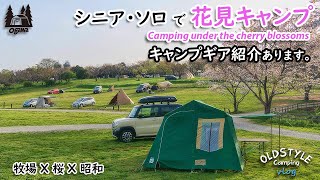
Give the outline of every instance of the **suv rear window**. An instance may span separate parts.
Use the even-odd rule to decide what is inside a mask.
[[[154,117],[158,117],[159,115],[159,107],[142,107],[139,112],[138,117],[143,118]]]

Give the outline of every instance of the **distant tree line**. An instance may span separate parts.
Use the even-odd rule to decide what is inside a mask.
[[[25,86],[32,86],[33,83],[42,83],[43,85],[50,86],[56,83],[65,81],[68,82],[73,79],[84,79],[91,78],[95,79],[104,78],[120,78],[124,76],[131,77],[150,75],[152,76],[157,75],[175,75],[180,77],[187,72],[196,75],[204,71],[204,67],[207,61],[203,60],[199,60],[191,63],[187,62],[182,63],[161,61],[160,63],[156,63],[150,60],[139,61],[133,64],[129,65],[123,62],[116,64],[104,64],[100,66],[89,66],[83,67],[79,65],[72,66],[68,60],[62,63],[56,60],[49,58],[41,60],[39,63],[31,67],[21,70],[13,70],[3,69],[0,73],[0,88],[3,90],[17,83],[24,83]]]

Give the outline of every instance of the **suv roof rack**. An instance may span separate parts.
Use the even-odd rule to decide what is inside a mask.
[[[153,103],[153,104],[157,102],[160,102],[162,104],[164,102],[168,103],[169,104],[171,102],[176,102],[177,100],[178,99],[174,96],[148,96],[141,98],[139,101],[139,103],[144,104]]]

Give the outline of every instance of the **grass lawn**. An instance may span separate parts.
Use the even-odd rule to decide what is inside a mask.
[[[307,132],[316,133],[320,134],[320,110],[319,108],[313,109],[315,108],[310,108],[306,109],[301,109],[290,111],[282,115],[280,120],[281,127],[285,129],[296,130],[296,131]],[[259,124],[265,125],[269,125],[270,127],[271,119],[265,120],[259,119],[255,119],[250,121]],[[274,125],[278,126],[279,122],[279,118],[275,117],[272,121]]]
[[[110,124],[113,120],[127,116],[125,114],[99,113],[97,112],[80,112],[82,113],[76,112],[45,112],[23,111],[0,111],[0,127],[9,126],[25,126],[56,125],[80,124]]]
[[[155,171],[151,170],[140,171],[141,166],[152,144],[153,139],[144,139],[138,140],[132,143],[120,143],[111,137],[111,132],[106,130],[91,130],[87,131],[77,131],[49,133],[34,133],[0,134],[0,149],[1,153],[0,160],[0,177],[4,179],[24,179],[28,178],[35,179],[130,179],[269,179],[277,177],[276,172],[281,167],[273,167],[271,162],[265,165],[260,162],[257,150],[253,151],[248,150],[247,161],[243,172],[218,171],[217,173],[208,171],[192,173],[190,171],[160,170]],[[60,162],[74,162],[78,164],[82,162],[98,162],[105,165],[105,173],[96,176],[90,175],[86,176],[81,174],[73,175],[66,175],[61,177],[57,177],[50,173],[50,175],[22,176],[14,177],[11,169],[13,162],[49,162],[51,166],[53,162]],[[320,179],[320,162],[319,157],[320,142],[283,137],[281,147],[300,149],[314,157],[308,166],[301,162],[301,166],[296,168],[297,172],[296,179]],[[260,137],[269,138],[268,134],[255,133],[243,131],[237,131],[238,137]],[[287,179],[289,175],[281,175],[279,179]],[[270,145],[266,148],[270,151]],[[291,169],[296,167],[287,167]]]
[[[135,89],[139,84],[147,82],[151,84],[154,84],[158,82],[164,81],[164,78],[145,78],[138,82],[135,78],[129,79],[119,79],[121,80],[111,79],[99,79],[96,81],[93,79],[79,80],[75,80],[68,83],[62,83],[53,87],[45,87],[40,84],[36,84],[34,87],[26,88],[22,87],[22,85],[17,85],[12,89],[6,91],[0,95],[0,108],[2,108],[5,101],[6,105],[6,108],[10,108],[11,103],[14,108],[21,108],[23,102],[28,99],[45,95],[49,89],[57,88],[66,89],[64,94],[53,95],[55,98],[53,100],[56,104],[56,106],[52,108],[66,109],[70,109],[72,102],[81,97],[87,96],[91,96],[95,98],[97,102],[96,106],[91,107],[87,107],[84,109],[106,109],[106,106],[121,87],[136,104],[140,98],[150,95],[146,93],[136,93]],[[221,109],[227,108],[232,111],[232,101],[230,101],[230,97],[225,96],[220,93],[211,91],[205,86],[196,85],[198,80],[205,80],[200,78],[196,78],[189,80],[178,80],[172,81],[173,86],[165,91],[156,91],[154,95],[172,95],[177,97],[180,104],[184,104],[193,100],[200,100],[206,103]],[[250,112],[263,110],[263,107],[259,101],[250,93],[241,104],[239,110],[242,112]],[[274,106],[284,105],[301,102],[302,100],[301,93],[293,91],[287,94],[275,97]],[[101,94],[92,94],[92,88],[97,85],[102,85],[105,91]],[[132,105],[121,107],[120,111],[129,111],[134,106]],[[114,92],[105,92],[111,85],[115,85],[116,91]],[[314,90],[316,95],[320,90]]]

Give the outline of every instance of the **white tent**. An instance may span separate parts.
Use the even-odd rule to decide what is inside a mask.
[[[192,73],[188,72],[184,73],[181,77],[183,79],[190,79],[194,78],[194,75]]]
[[[39,97],[37,101],[36,108],[45,108],[53,106],[54,103],[51,101],[51,97],[49,96],[43,96]]]
[[[171,87],[172,83],[168,81],[163,81],[165,82],[161,82],[157,83],[158,86],[160,90],[165,90],[170,87]]]

